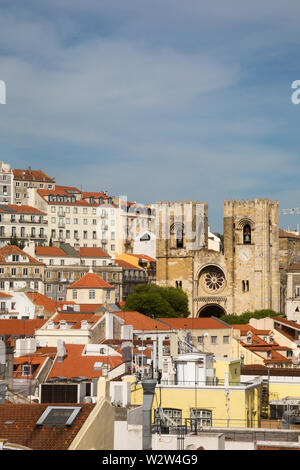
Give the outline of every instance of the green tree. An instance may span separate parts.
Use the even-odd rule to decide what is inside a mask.
[[[21,241],[19,241],[17,237],[15,236],[17,235],[15,235],[10,238],[10,240],[9,245],[13,245],[19,247],[21,249],[23,249],[25,245],[25,243]]]
[[[188,309],[188,297],[182,290],[172,287],[167,288],[158,286],[154,284],[140,284],[135,287],[133,291],[128,297],[122,310],[129,311],[136,311],[155,318],[160,317],[187,317],[190,313]]]
[[[260,319],[265,318],[271,316],[281,316],[284,314],[268,309],[264,310],[257,310],[253,312],[244,312],[243,314],[239,315],[223,315],[220,319],[224,321],[229,324],[248,324],[250,319],[253,318]]]

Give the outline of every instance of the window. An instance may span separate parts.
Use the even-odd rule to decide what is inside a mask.
[[[93,225],[97,225],[97,219],[92,219],[92,221]]]
[[[72,296],[73,300],[76,300],[77,298],[77,290],[73,290],[72,292]]]
[[[203,409],[194,408],[190,409],[190,416],[191,420],[196,421],[198,425],[203,426],[212,426],[212,411],[204,409]]]
[[[60,265],[64,265],[64,259],[61,259],[60,261]]]
[[[83,221],[84,225],[87,225],[88,223],[88,219],[85,218]]]
[[[78,213],[78,208],[76,207],[73,208],[73,213],[76,214]],[[71,197],[71,199],[72,199],[72,198]]]
[[[169,408],[163,408],[163,413],[172,420],[175,424],[176,425],[181,425],[182,423],[182,410]],[[156,424],[160,424],[160,416],[159,412],[160,410],[158,408],[154,410],[154,416],[155,422]]]
[[[89,290],[89,299],[95,299],[95,290]]]
[[[181,290],[182,286],[182,281],[175,281],[176,283],[176,288],[180,288]]]
[[[23,268],[23,276],[27,276],[28,274],[28,268]]]
[[[211,336],[211,344],[217,344],[217,336]]]
[[[83,208],[83,213],[86,214],[87,214],[87,208]]]
[[[223,336],[223,344],[229,344],[229,336]]]
[[[47,279],[51,278],[51,271],[47,271],[46,274],[46,278],[49,278]]]
[[[95,267],[96,265],[96,260],[92,260],[92,266]]]
[[[19,260],[19,255],[12,255],[12,261],[14,262],[18,262]]]
[[[246,224],[243,229],[243,243],[246,244],[251,244],[251,228],[249,224]]]
[[[66,224],[70,224],[70,218],[66,218]]]
[[[74,224],[78,224],[78,218],[74,218]]]
[[[97,237],[96,231],[93,231],[93,238],[94,240],[98,238]]]
[[[83,238],[85,239],[89,238],[87,236],[87,231],[84,231],[83,234]]]
[[[30,376],[32,373],[31,365],[27,365],[25,364],[23,365],[22,366],[22,376]]]
[[[56,221],[56,217],[52,217],[51,219],[51,223],[55,223]]]
[[[197,339],[198,344],[203,344],[203,341],[204,337],[202,336],[198,336]]]
[[[296,286],[296,297],[300,297],[300,286]]]
[[[36,423],[36,425],[51,427],[63,427],[72,425],[74,420],[81,409],[81,407],[63,406],[65,407],[59,406],[48,406]]]
[[[56,212],[56,207],[54,206],[51,207],[51,212],[54,213]]]
[[[39,268],[35,268],[34,271],[35,274],[39,274],[40,273],[40,269]]]
[[[243,280],[242,283],[242,291],[244,292],[248,292],[249,290],[249,281],[247,280]]]
[[[12,268],[11,271],[11,275],[14,276],[16,275],[16,268]]]
[[[111,291],[109,290],[107,290],[106,295],[106,299],[109,300],[111,299]]]
[[[34,281],[34,289],[37,290],[38,290],[38,282],[36,281]]]

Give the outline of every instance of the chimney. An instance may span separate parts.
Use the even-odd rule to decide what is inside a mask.
[[[57,354],[58,362],[63,362],[63,361],[67,354],[66,353],[65,341],[61,339],[57,339]]]
[[[152,379],[145,379],[141,382],[143,389],[143,450],[152,450],[152,442],[151,421],[151,412],[152,406],[155,390],[156,384],[156,380]]]

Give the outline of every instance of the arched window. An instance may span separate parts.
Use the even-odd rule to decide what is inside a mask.
[[[243,243],[246,244],[251,244],[251,228],[249,224],[246,224],[243,229]]]

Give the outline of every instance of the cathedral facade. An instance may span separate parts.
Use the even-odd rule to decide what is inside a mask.
[[[278,202],[265,199],[257,199],[249,201],[224,200],[224,244],[220,251],[208,250],[208,204],[198,201],[172,202],[156,203],[158,223],[157,250],[156,254],[157,264],[156,281],[158,285],[182,288],[188,294],[190,311],[193,317],[221,316],[225,314],[239,315],[245,312],[264,309],[280,310],[279,234],[278,219]]]

